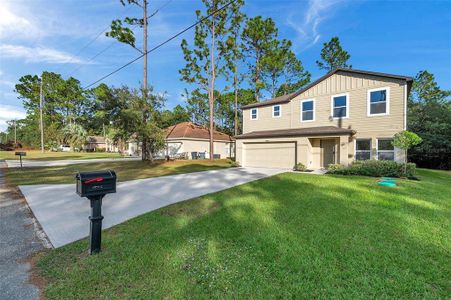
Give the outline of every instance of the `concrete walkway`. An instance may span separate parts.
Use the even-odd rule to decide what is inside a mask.
[[[178,202],[221,190],[284,172],[287,170],[275,169],[251,168],[233,168],[227,169],[160,177],[123,182],[117,184],[117,193],[108,195],[103,200],[102,214],[104,215],[103,228],[107,228],[147,212]],[[88,217],[90,213],[90,202],[85,198],[80,198],[75,192],[75,184],[61,184],[59,185],[37,185],[20,187],[36,217],[39,221],[54,247],[59,247],[85,237],[89,234],[89,225]]]
[[[36,160],[23,160],[22,163],[23,167],[45,167],[62,166],[76,164],[90,163],[109,162],[131,161],[136,160],[142,160],[138,157],[131,157],[129,158],[116,158],[94,159],[90,159],[68,160],[56,160],[52,161]],[[20,160],[6,160],[6,163],[9,168],[13,168],[20,167]]]
[[[31,266],[28,260],[30,256],[46,247],[51,247],[50,243],[45,239],[45,235],[39,227],[23,197],[18,190],[7,185],[1,168],[6,168],[6,164],[0,160],[0,299],[39,299],[39,290],[36,286],[29,282],[29,276],[28,272]]]

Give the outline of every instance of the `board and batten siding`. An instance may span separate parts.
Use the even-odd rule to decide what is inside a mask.
[[[272,118],[272,106],[258,107],[258,120],[250,120],[250,109],[244,109],[243,114],[243,133],[255,131],[313,127],[320,126],[338,126],[355,130],[357,133],[356,137],[372,138],[393,136],[397,132],[405,129],[405,105],[406,81],[369,75],[336,73],[297,96],[288,103],[282,104],[282,115],[278,118]],[[380,116],[368,116],[368,90],[385,87],[390,88],[389,107],[389,114]],[[341,119],[341,125],[339,119],[331,119],[331,97],[336,94],[348,93],[349,117]],[[315,104],[315,121],[309,122],[301,122],[301,101],[314,98]]]

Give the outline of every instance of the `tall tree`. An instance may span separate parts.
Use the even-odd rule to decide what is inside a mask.
[[[238,0],[232,4],[232,14],[228,31],[228,36],[225,42],[219,41],[219,46],[227,63],[227,68],[230,73],[232,72],[234,96],[234,134],[238,135],[238,95],[239,85],[242,80],[242,76],[240,76],[239,67],[239,63],[243,58],[241,39],[242,27],[245,16],[241,11],[241,7],[245,4],[243,0]]]
[[[227,24],[229,17],[233,11],[229,1],[225,0],[201,0],[205,6],[205,10],[203,13],[199,10],[196,11],[196,16],[199,21],[212,13],[211,17],[205,19],[195,26],[194,45],[190,48],[186,39],[182,40],[181,47],[184,54],[186,65],[179,71],[181,75],[181,79],[186,82],[196,84],[199,95],[204,91],[208,94],[209,116],[210,146],[210,159],[213,159],[214,151],[213,135],[214,127],[214,112],[215,90],[216,78],[224,73],[225,69],[221,56],[218,40],[224,39],[227,32]]]
[[[255,93],[255,98],[258,102],[261,96],[261,90],[265,87],[262,78],[261,69],[262,59],[271,48],[274,41],[277,37],[278,31],[274,22],[271,18],[264,19],[260,16],[258,16],[253,18],[247,19],[242,34],[242,47],[245,55],[248,59],[248,66],[250,75],[249,82]]]
[[[180,105],[178,105],[174,107],[172,111],[170,110],[166,110],[161,113],[159,124],[161,128],[165,128],[178,124],[182,122],[186,122],[190,121],[190,116],[188,112],[185,108]]]
[[[352,68],[352,65],[347,64],[347,62],[350,58],[350,54],[342,48],[338,37],[332,37],[330,41],[324,44],[320,54],[322,60],[318,61],[317,59],[316,63],[320,69],[324,69],[328,72],[338,68]]]
[[[423,142],[418,145],[413,147],[409,153],[409,159],[421,167],[447,169],[451,169],[451,131],[451,91],[442,90],[435,80],[434,75],[426,71],[420,71],[415,77],[408,104],[408,118],[407,126],[408,130],[416,133],[422,138]]]
[[[297,59],[295,54],[290,51],[287,55],[285,64],[282,72],[284,81],[278,88],[275,96],[279,96],[289,94],[297,91],[310,82],[311,78],[310,72],[306,71],[303,66],[300,60]]]
[[[143,55],[143,76],[142,97],[144,98],[143,103],[147,103],[148,91],[148,81],[147,58],[147,41],[148,35],[147,31],[148,11],[148,0],[120,0],[122,5],[134,5],[142,9],[142,18],[134,18],[126,17],[123,21],[119,19],[113,20],[111,26],[111,31],[107,32],[106,35],[115,39],[122,43],[128,44]],[[138,26],[143,30],[143,42],[142,49],[139,49],[136,45],[136,38],[132,28],[128,27],[129,26],[135,27]],[[148,140],[144,140],[142,144],[142,159],[147,160],[152,159],[147,148],[148,144]],[[149,107],[143,106],[142,115],[143,113],[142,121],[146,123],[148,121],[150,114]]]

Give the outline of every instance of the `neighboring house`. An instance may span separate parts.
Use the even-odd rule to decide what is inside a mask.
[[[87,140],[83,148],[83,150],[90,152],[91,151],[96,151],[99,149],[105,149],[106,152],[107,145],[104,137],[102,136],[89,136],[88,135]]]
[[[165,155],[169,155],[171,157],[180,156],[184,155],[190,159],[192,158],[192,153],[195,152],[200,153],[207,158],[209,158],[209,139],[210,133],[209,129],[203,126],[197,125],[191,122],[184,122],[171,126],[165,129],[166,137],[166,144]],[[214,143],[214,154],[221,158],[234,157],[234,141],[232,137],[224,133],[215,130],[213,133]]]
[[[412,84],[411,77],[348,69],[338,69],[329,73],[297,92],[262,102],[243,106],[243,134],[236,137],[236,150],[237,160],[242,166],[291,168],[299,162],[312,169],[325,167],[335,163],[347,165],[354,160],[371,159],[405,161],[403,151],[394,148],[391,143],[395,133],[406,129],[406,118],[407,100]]]

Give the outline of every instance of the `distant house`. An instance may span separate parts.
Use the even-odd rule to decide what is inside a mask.
[[[183,122],[164,129],[164,132],[166,136],[166,147],[156,156],[163,158],[166,156],[173,158],[184,158],[188,159],[199,158],[209,158],[209,138],[210,132],[208,128],[189,122]],[[234,148],[235,142],[232,137],[224,133],[215,130],[213,134],[214,140],[214,153],[217,158],[225,158],[234,156]],[[135,136],[132,136],[128,142],[128,155],[133,156],[140,155],[141,148],[136,141]]]
[[[171,157],[184,155],[191,159],[193,158],[193,154],[197,153],[198,157],[204,158],[209,158],[210,144],[209,145],[210,132],[208,128],[189,122],[184,122],[171,126],[165,129],[166,137],[166,145],[165,154]],[[230,136],[224,133],[214,130],[213,134],[214,144],[214,153],[217,158],[223,158],[232,157],[234,154],[234,139]]]
[[[87,141],[83,148],[83,150],[87,151],[88,152],[103,151],[110,152],[118,152],[118,147],[111,141],[109,139],[102,136],[87,136]]]

